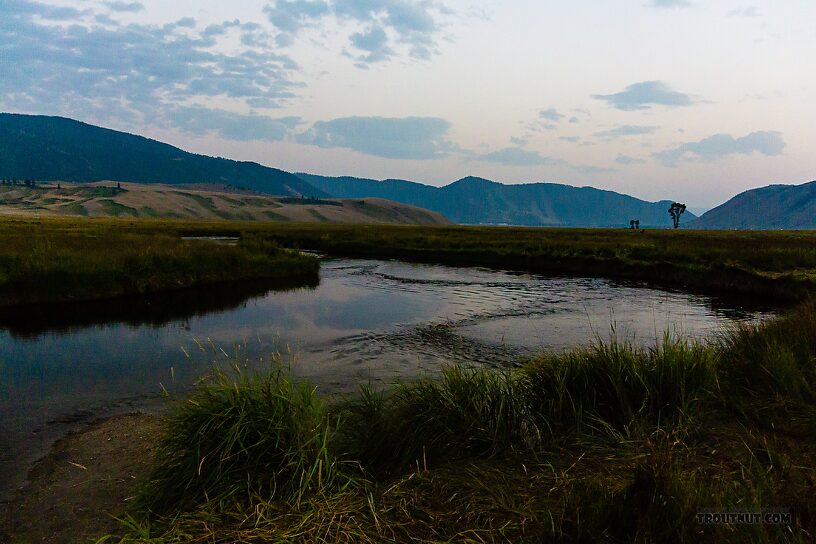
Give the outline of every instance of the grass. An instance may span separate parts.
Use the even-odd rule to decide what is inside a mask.
[[[345,225],[322,223],[270,223],[246,221],[202,221],[142,218],[137,221],[106,219],[59,218],[23,219],[2,218],[0,239],[38,234],[101,234],[107,237],[134,235],[160,238],[195,235],[240,236],[247,233],[287,248],[304,248],[338,256],[394,259],[465,266],[479,266],[531,271],[544,274],[593,276],[642,281],[718,295],[728,294],[775,304],[797,302],[816,290],[816,233],[807,231],[710,231],[602,229],[567,229],[443,226]]]
[[[161,459],[141,491],[139,504],[152,514],[169,515],[206,502],[219,512],[247,507],[260,499],[278,499],[299,505],[306,496],[343,486],[335,485],[339,473],[337,461],[331,457],[327,449],[332,433],[331,423],[324,407],[313,389],[302,383],[295,385],[280,365],[276,365],[268,375],[247,374],[235,365],[232,376],[216,370],[187,398],[175,404],[167,421],[158,454]]]
[[[63,220],[21,221],[5,219],[0,237],[0,306],[72,300],[89,300],[123,295],[138,294],[210,284],[251,279],[276,279],[301,277],[313,281],[318,275],[318,262],[315,258],[280,248],[273,242],[246,235],[234,246],[199,240],[184,240],[176,233],[157,228],[140,228],[138,222],[129,224],[112,220],[92,221]]]
[[[266,374],[244,376],[239,366],[231,375],[220,373],[199,385],[189,398],[178,402],[167,422],[154,470],[125,521],[121,542],[508,542],[809,542],[816,536],[816,410],[812,398],[816,305],[807,304],[773,321],[732,330],[715,341],[698,343],[667,337],[649,350],[614,341],[559,355],[543,355],[514,370],[450,367],[436,379],[423,379],[378,390],[363,386],[359,395],[330,403],[320,402],[307,384],[294,385],[277,364]],[[708,525],[697,522],[698,511],[779,508],[793,514],[790,524]],[[789,376],[801,376],[803,382],[791,387]]]

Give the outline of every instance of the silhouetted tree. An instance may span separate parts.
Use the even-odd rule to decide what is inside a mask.
[[[639,221],[640,220],[634,220],[634,227],[635,229],[639,229],[640,228]]]
[[[680,220],[680,216],[684,213],[686,209],[686,205],[678,202],[673,202],[669,208],[668,212],[672,218],[674,227],[675,229],[679,227]]]
[[[630,219],[630,229],[635,229],[635,222],[633,218],[631,221]]]

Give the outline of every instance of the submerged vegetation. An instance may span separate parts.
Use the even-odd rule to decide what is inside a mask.
[[[816,534],[816,426],[814,350],[816,343],[816,306],[810,303],[774,321],[738,328],[704,344],[667,336],[650,350],[614,340],[560,355],[546,354],[513,369],[449,367],[439,376],[377,390],[365,385],[357,395],[324,403],[307,384],[295,384],[277,361],[266,374],[249,374],[237,363],[231,374],[216,371],[186,398],[176,400],[166,420],[153,471],[139,489],[137,499],[123,520],[124,542],[633,542],[810,541]],[[721,510],[768,513],[780,523],[705,524],[697,514]]]

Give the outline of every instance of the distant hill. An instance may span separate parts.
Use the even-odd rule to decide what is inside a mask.
[[[689,223],[689,228],[712,229],[816,229],[816,181],[797,185],[772,185],[740,193],[723,204],[707,212],[695,221]]]
[[[129,182],[155,184],[220,186],[231,192],[239,189],[277,196],[303,196],[320,198],[385,199],[434,211],[457,223],[592,227],[626,227],[631,219],[638,219],[642,227],[667,227],[671,225],[668,209],[671,201],[649,202],[611,191],[549,183],[506,185],[480,178],[468,177],[440,188],[402,180],[379,181],[344,177],[334,178],[305,174],[297,175],[251,162],[243,162],[189,153],[167,144],[139,136],[94,126],[66,118],[0,113],[0,179],[26,179],[85,183],[97,181]],[[689,212],[685,212],[684,224],[695,216]]]
[[[139,136],[94,126],[66,118],[0,113],[0,178],[73,181],[84,182],[107,180],[128,182],[181,184],[190,183],[213,183],[230,185],[274,195],[302,195],[318,197],[329,196],[293,174],[251,162],[243,162],[189,153],[167,144]]]
[[[152,218],[296,222],[417,224],[428,225],[451,223],[439,214],[412,206],[376,198],[339,200],[292,197],[275,197],[250,193],[226,192],[218,187],[154,184],[122,183],[109,181],[87,184],[41,182],[33,187],[0,185],[0,215],[67,215],[97,217]]]
[[[501,224],[535,226],[618,227],[628,226],[631,219],[638,219],[642,227],[671,227],[671,219],[667,212],[672,201],[649,202],[619,193],[587,187],[579,187],[550,183],[507,185],[476,177],[467,177],[440,188],[403,180],[387,180],[381,181],[348,177],[328,177],[297,173],[303,180],[338,198],[356,198],[379,197],[417,206],[438,212],[454,222],[466,224]],[[685,212],[683,223],[696,217],[689,212]]]

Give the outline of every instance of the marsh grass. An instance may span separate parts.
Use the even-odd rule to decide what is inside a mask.
[[[280,362],[273,361],[268,372],[261,374],[244,369],[236,362],[229,371],[215,369],[197,385],[188,397],[174,402],[165,424],[163,436],[158,446],[157,464],[139,493],[138,507],[154,515],[166,515],[205,506],[217,513],[246,507],[261,500],[278,500],[298,505],[308,496],[337,490],[349,484],[341,475],[337,461],[327,448],[335,431],[323,403],[317,398],[315,390],[304,383],[294,383]]]
[[[27,221],[12,225],[0,235],[0,307],[21,304],[96,299],[148,293],[194,286],[253,279],[317,278],[319,265],[315,258],[277,247],[277,243],[248,234],[233,246],[201,240],[182,240],[178,234],[157,229],[142,231],[119,228],[117,223],[89,221],[85,223],[50,221],[41,226]]]
[[[344,422],[341,435],[345,455],[360,462],[368,470],[381,474],[408,466],[425,467],[437,461],[492,454],[513,446],[524,447],[537,440],[537,432],[530,424],[522,377],[508,371],[487,371],[482,368],[452,366],[442,370],[439,379],[423,379],[399,385],[385,392],[363,386],[359,397],[340,407]]]
[[[530,362],[525,368],[527,401],[537,428],[553,436],[573,429],[587,431],[600,426],[620,429],[640,419],[653,425],[676,425],[693,415],[699,404],[717,385],[718,351],[712,347],[666,334],[661,342],[647,349],[613,339],[560,355],[544,355]]]
[[[381,389],[365,386],[358,395],[326,406],[307,385],[294,383],[282,366],[258,375],[215,373],[175,408],[168,420],[154,471],[142,488],[135,508],[125,520],[123,542],[717,542],[808,542],[816,535],[816,442],[816,419],[808,418],[813,373],[807,362],[816,333],[816,309],[809,304],[774,321],[736,328],[714,343],[698,343],[668,336],[649,349],[613,341],[559,355],[544,355],[515,370],[449,367],[438,376]],[[695,518],[700,509],[786,507],[794,513],[793,525],[700,525]],[[775,359],[779,345],[789,345],[785,364]],[[806,385],[788,385],[793,367]],[[758,368],[767,374],[762,383],[748,379]],[[783,411],[752,408],[783,405]]]
[[[159,219],[0,218],[0,275],[24,279],[26,271],[10,258],[27,255],[29,244],[37,237],[46,238],[76,255],[67,270],[98,270],[95,255],[119,255],[127,248],[149,248],[148,240],[164,244],[167,253],[190,251],[187,248],[172,248],[167,241],[182,236],[241,236],[250,234],[288,248],[302,248],[345,257],[386,258],[464,266],[483,266],[548,274],[592,276],[643,281],[711,293],[739,295],[743,302],[798,302],[816,288],[816,234],[806,231],[695,231],[651,229],[643,232],[620,229],[575,229],[445,226],[352,225],[237,221],[202,221]],[[21,284],[24,293],[37,293],[41,278],[34,276],[30,284]],[[101,281],[100,288],[88,287],[86,293],[101,293],[110,286]],[[220,263],[222,250],[210,250],[212,263]],[[189,268],[183,265],[175,271],[182,279]],[[225,266],[211,265],[225,276]]]

